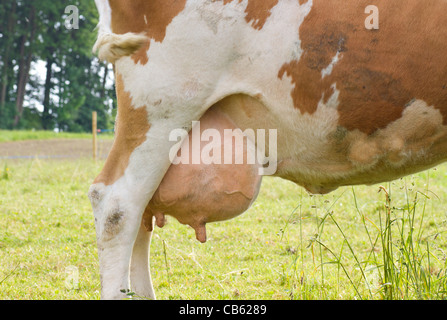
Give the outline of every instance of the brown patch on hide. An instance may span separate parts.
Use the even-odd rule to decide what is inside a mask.
[[[166,29],[172,20],[185,8],[186,0],[134,0],[130,1],[114,0],[109,0],[112,13],[112,32],[119,34],[123,34],[128,32],[139,33],[145,33],[149,39],[146,44],[135,53],[132,57],[136,63],[146,64],[148,62],[147,51],[150,45],[150,38],[158,42],[162,42],[166,34]]]
[[[247,23],[251,23],[253,28],[260,30],[264,27],[264,25],[271,14],[271,9],[278,4],[278,0],[249,0],[247,7],[245,11],[246,15],[245,19]],[[225,5],[235,0],[223,0]],[[240,2],[242,0],[237,0]]]
[[[268,0],[258,1],[259,0],[252,1],[254,0],[250,1],[249,0],[246,10],[247,15],[245,19],[248,23],[252,23],[253,28],[261,30],[269,17],[270,17],[271,13],[271,9],[278,4],[278,0]]]
[[[95,179],[94,183],[103,183],[109,186],[123,176],[128,164],[132,152],[146,140],[146,134],[150,128],[146,106],[135,109],[132,103],[132,99],[129,92],[125,91],[123,80],[121,75],[117,72],[116,77],[116,86],[118,107],[118,111],[115,128],[115,139],[111,150],[104,167],[99,176]]]
[[[277,74],[280,79],[287,75],[295,86],[291,93],[295,107],[303,113],[314,114],[320,101],[329,99],[333,92],[331,87],[334,83],[339,91],[339,125],[351,131],[356,129],[369,135],[401,118],[406,106],[415,99],[420,99],[440,110],[447,125],[447,60],[445,56],[447,51],[447,2],[443,0],[420,1],[416,0],[378,0],[373,3],[379,8],[379,30],[368,30],[365,26],[365,20],[368,16],[365,12],[365,8],[372,3],[368,0],[353,1],[348,4],[340,0],[314,0],[312,8],[299,30],[303,53],[300,59],[284,64]],[[337,52],[340,60],[334,66],[331,74],[322,78],[322,70],[328,67]]]

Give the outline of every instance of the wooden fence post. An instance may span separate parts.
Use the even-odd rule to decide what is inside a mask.
[[[93,143],[93,158],[96,162],[97,158],[97,112],[95,111],[93,112],[92,113],[92,125]]]

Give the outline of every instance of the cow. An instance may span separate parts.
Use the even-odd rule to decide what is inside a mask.
[[[245,182],[235,186],[237,192],[247,187],[250,191],[245,202],[231,208],[232,212],[221,217],[203,212],[198,221],[194,208],[200,201],[187,201],[189,187],[185,188],[180,204],[186,204],[189,209],[180,213],[183,205],[170,207],[158,198],[170,199],[170,191],[175,192],[176,177],[189,170],[187,164],[178,169],[178,174],[169,175],[173,154],[182,146],[169,137],[174,130],[184,129],[180,140],[185,142],[194,125],[208,112],[212,114],[207,126],[228,121],[228,127],[246,130],[276,130],[275,175],[294,182],[315,194],[329,193],[341,186],[379,183],[427,169],[445,161],[447,157],[447,0],[437,0],[245,0],[95,0],[99,13],[98,37],[93,49],[100,58],[114,64],[118,110],[114,144],[102,170],[89,189],[95,222],[103,299],[121,299],[129,289],[140,295],[155,299],[148,259],[153,220],[162,227],[165,212],[195,227],[198,240],[205,242],[204,223],[232,217],[244,210],[254,201],[260,179],[249,175]],[[216,185],[208,189],[203,179],[177,181],[186,186],[201,188],[198,195],[206,202],[209,198],[208,190],[225,193],[225,187]],[[232,179],[238,181],[238,175],[255,167],[256,163],[243,167],[233,164],[228,167],[237,172]],[[195,169],[206,178],[205,164]],[[223,181],[229,182],[228,174],[224,174]],[[248,134],[247,139],[256,144]]]

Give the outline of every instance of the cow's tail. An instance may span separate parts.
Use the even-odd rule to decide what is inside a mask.
[[[104,33],[100,32],[97,40],[93,48],[93,52],[97,54],[100,60],[106,61],[112,63],[122,57],[131,55],[140,49],[148,40],[147,36],[143,34],[130,33],[122,34],[108,33]]]

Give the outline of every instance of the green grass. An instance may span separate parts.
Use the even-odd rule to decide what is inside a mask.
[[[151,271],[158,299],[447,299],[446,263],[447,241],[447,217],[445,206],[447,199],[447,165],[432,170],[379,186],[342,188],[326,196],[310,196],[301,188],[289,182],[275,178],[265,178],[258,199],[249,211],[233,220],[207,225],[208,242],[202,245],[195,240],[194,231],[171,218],[163,229],[156,228],[151,247]],[[0,162],[0,299],[99,299],[100,290],[93,215],[86,195],[89,185],[103,165],[86,159],[74,161],[45,161],[35,160]],[[74,289],[66,284],[71,266],[79,269],[79,287]]]
[[[38,131],[16,130],[0,130],[0,142],[18,141],[25,140],[35,140],[54,139],[59,138],[82,139],[91,139],[92,136],[91,133],[78,133],[62,132],[58,133],[53,131]],[[100,134],[100,138],[108,138],[113,139],[113,134],[106,133],[108,134]]]

